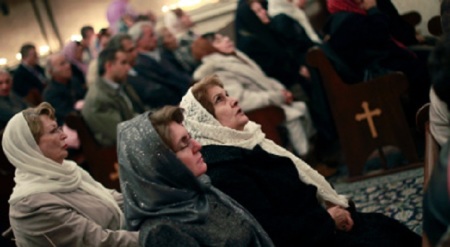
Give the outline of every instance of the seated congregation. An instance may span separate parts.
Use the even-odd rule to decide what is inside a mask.
[[[197,33],[188,12],[179,8],[170,10],[160,19],[150,11],[140,13],[125,0],[113,0],[108,6],[106,18],[110,25],[96,34],[91,26],[81,27],[81,41],[70,41],[62,50],[47,57],[44,67],[40,65],[37,49],[32,43],[23,44],[20,50],[22,61],[15,71],[0,70],[0,127],[2,135],[2,151],[15,171],[13,193],[5,201],[15,246],[349,246],[421,246],[422,238],[397,220],[378,213],[360,212],[350,198],[338,193],[327,179],[345,164],[339,132],[323,85],[326,81],[318,68],[309,63],[312,49],[320,49],[347,85],[357,85],[399,70],[406,77],[408,89],[401,99],[410,130],[416,127],[411,120],[416,110],[431,98],[431,130],[442,147],[441,159],[434,173],[424,203],[424,230],[434,247],[446,233],[448,222],[441,223],[432,208],[443,192],[439,191],[446,172],[448,120],[446,76],[436,77],[445,68],[441,41],[431,57],[431,75],[427,67],[428,51],[420,54],[414,49],[425,40],[400,17],[390,0],[326,0],[328,18],[320,31],[307,14],[306,5],[320,0],[236,0],[233,34],[230,38],[224,31]],[[103,153],[114,157],[87,158],[91,145],[112,151]],[[269,139],[263,128],[274,129],[278,139]],[[271,106],[280,111],[280,117],[264,113]],[[256,110],[259,114],[256,122],[250,117]],[[76,129],[80,123],[85,130]],[[373,91],[376,96],[383,92]]]

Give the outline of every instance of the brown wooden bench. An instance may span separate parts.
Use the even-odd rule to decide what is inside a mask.
[[[362,175],[363,169],[368,156],[377,149],[382,161],[383,159],[383,146],[394,146],[400,149],[404,157],[411,163],[418,162],[415,146],[401,104],[400,97],[407,89],[408,85],[405,76],[401,73],[393,73],[368,81],[351,85],[344,83],[322,50],[317,47],[310,49],[307,55],[307,62],[313,67],[318,69],[338,133],[341,146],[343,150],[350,177]]]
[[[117,154],[116,147],[104,147],[98,144],[83,118],[79,113],[74,112],[68,115],[65,121],[67,126],[77,131],[80,142],[83,155],[87,163],[87,168],[94,179],[101,183],[106,187],[120,191],[118,171]]]
[[[280,125],[285,122],[285,114],[282,108],[275,106],[269,106],[262,108],[258,109],[247,112],[246,113],[250,120],[255,122],[261,125],[261,130],[265,133],[267,138],[273,141],[277,144],[283,146],[284,142],[281,134],[280,133]]]

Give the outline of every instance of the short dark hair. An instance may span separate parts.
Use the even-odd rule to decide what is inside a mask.
[[[29,53],[32,49],[36,50],[36,48],[34,44],[30,43],[25,43],[27,44],[22,45],[20,49],[20,53],[22,57],[22,58],[26,58],[29,54]]]
[[[447,104],[447,108],[450,110],[450,47],[450,37],[446,36],[436,44],[435,48],[429,57],[428,64],[430,74],[433,88],[437,96],[443,101]]]
[[[89,26],[83,26],[80,31],[81,35],[83,39],[87,38],[87,35],[89,31],[94,31],[93,27],[88,25]]]
[[[171,135],[169,125],[171,122],[175,122],[181,125],[184,119],[183,113],[183,109],[177,106],[164,106],[164,107],[156,111],[149,115],[149,119],[151,122],[154,128],[161,138],[164,143],[174,151],[174,147],[172,147]]]
[[[129,40],[133,41],[131,36],[127,34],[123,33],[119,33],[115,35],[109,40],[109,41],[106,47],[106,48],[115,49],[123,51],[122,42],[125,40]]]
[[[106,70],[105,66],[107,62],[114,62],[116,59],[116,53],[120,51],[120,49],[107,48],[103,50],[102,50],[99,55],[98,58],[98,73],[101,77],[102,76],[105,74]]]

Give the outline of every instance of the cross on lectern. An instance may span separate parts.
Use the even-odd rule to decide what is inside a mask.
[[[364,113],[356,114],[355,116],[355,120],[357,121],[361,121],[365,119],[367,119],[368,124],[373,138],[377,138],[378,136],[377,131],[375,125],[373,121],[373,116],[380,116],[382,112],[381,109],[377,108],[371,111],[369,109],[369,105],[367,101],[363,101],[361,106],[364,110]]]

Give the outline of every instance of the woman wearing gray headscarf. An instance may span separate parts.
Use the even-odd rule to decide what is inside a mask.
[[[139,239],[141,246],[273,246],[272,242],[256,220],[241,206],[233,200],[212,186],[208,176],[204,175],[206,167],[200,152],[201,144],[192,139],[182,124],[183,118],[182,109],[172,106],[168,106],[156,112],[139,115],[133,119],[120,124],[118,128],[118,154],[119,158],[121,187],[125,198],[125,216],[130,228],[140,231]]]

